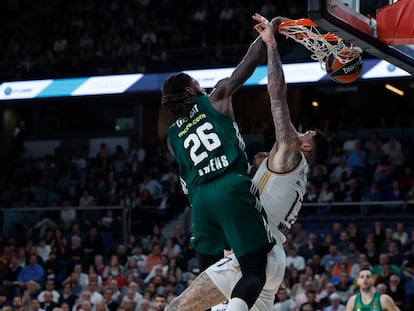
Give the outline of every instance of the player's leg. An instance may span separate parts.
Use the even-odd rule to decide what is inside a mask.
[[[200,272],[205,271],[207,268],[216,263],[221,259],[224,257],[223,254],[223,252],[218,253],[220,254],[214,255],[206,255],[199,253],[197,253],[199,261],[199,266]]]
[[[227,307],[227,311],[239,311],[243,310],[247,311],[252,308],[264,286],[266,281],[266,274],[267,256],[269,252],[269,247],[265,247],[258,250],[239,257],[237,258],[239,262],[242,274],[242,276],[234,288],[232,292],[231,298]]]
[[[166,307],[165,311],[202,311],[206,310],[212,306],[219,304],[225,300],[226,298],[214,284],[209,276],[206,272],[201,272],[186,289],[186,290],[177,297],[172,300],[170,304]]]

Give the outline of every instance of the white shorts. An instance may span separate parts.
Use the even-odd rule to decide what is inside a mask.
[[[276,244],[269,253],[267,257],[266,278],[266,282],[263,289],[254,305],[250,310],[261,311],[272,310],[276,293],[283,280],[286,267],[286,255],[284,249]],[[232,291],[238,281],[242,275],[238,261],[234,254],[230,254],[208,268],[206,272],[215,285],[223,294],[228,299],[230,299]]]

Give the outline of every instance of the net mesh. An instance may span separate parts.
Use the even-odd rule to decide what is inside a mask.
[[[280,24],[278,32],[292,39],[306,47],[306,48],[312,52],[311,58],[319,62],[325,71],[325,60],[327,56],[332,55],[344,64],[352,60],[361,55],[362,49],[351,43],[346,43],[339,37],[331,33],[325,34],[321,34],[314,24],[308,19],[304,19],[300,20],[291,20],[285,23]]]

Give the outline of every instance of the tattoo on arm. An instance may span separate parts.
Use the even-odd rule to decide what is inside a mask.
[[[273,44],[267,48],[268,58],[268,89],[271,105],[271,109],[275,127],[276,140],[279,145],[283,144],[285,145],[298,144],[297,134],[291,123],[289,108],[287,102],[287,90],[281,60],[277,48],[277,44]],[[296,153],[298,149],[296,148],[288,148],[286,149]]]
[[[184,311],[203,311],[213,306],[221,303],[226,299],[222,293],[218,289],[211,280],[209,276],[203,271],[190,285],[182,294],[174,299],[169,305],[166,311],[173,311],[177,310]]]

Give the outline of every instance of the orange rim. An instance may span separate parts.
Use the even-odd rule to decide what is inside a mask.
[[[301,18],[303,19],[290,20],[283,22],[280,24],[279,24],[278,28],[279,30],[286,26],[304,26],[306,27],[317,26],[317,24],[315,22],[308,18]]]
[[[322,36],[328,41],[340,41],[341,39],[336,35],[332,33],[327,33],[329,34],[324,34],[320,35]]]

